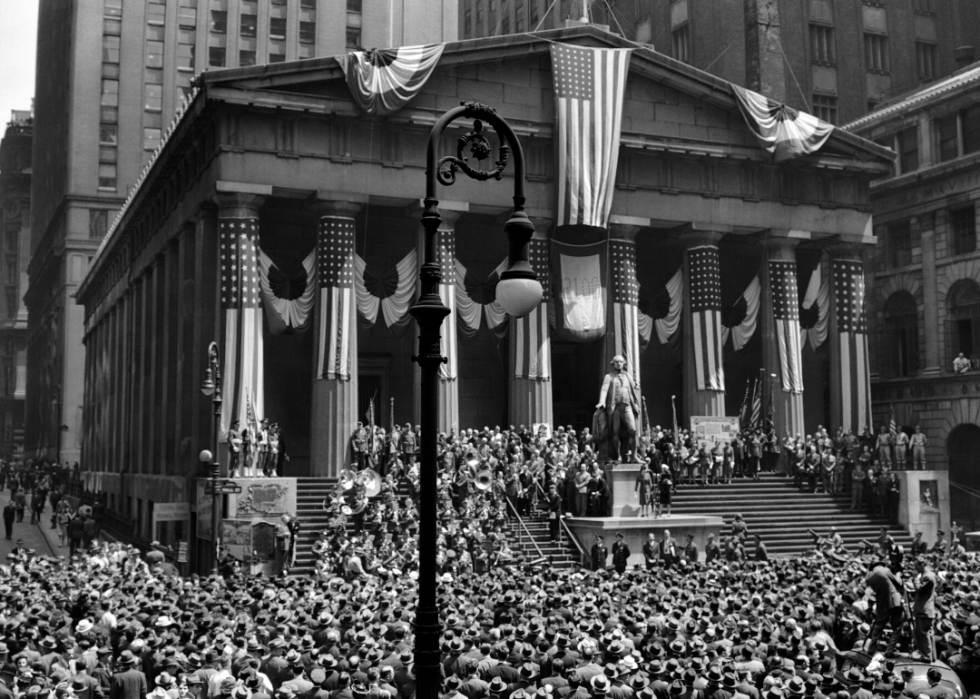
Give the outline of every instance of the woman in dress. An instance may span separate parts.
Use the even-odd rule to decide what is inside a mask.
[[[670,516],[670,510],[672,499],[672,483],[669,475],[665,472],[661,477],[658,485],[660,513],[666,516]],[[659,516],[655,509],[654,517]]]
[[[639,492],[640,512],[640,517],[648,517],[650,508],[653,501],[654,478],[648,462],[642,466],[637,476],[634,492]]]

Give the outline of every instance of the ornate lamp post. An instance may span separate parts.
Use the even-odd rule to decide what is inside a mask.
[[[436,598],[437,510],[437,461],[436,426],[439,412],[438,367],[448,360],[440,354],[440,333],[442,322],[451,311],[442,302],[438,289],[442,274],[436,256],[436,238],[441,221],[436,195],[437,183],[453,185],[457,170],[476,180],[500,179],[512,149],[514,157],[514,212],[503,228],[509,242],[508,268],[501,274],[495,295],[507,313],[516,317],[527,316],[540,302],[543,291],[528,261],[528,244],[534,232],[533,225],[524,211],[524,191],[525,175],[523,150],[512,128],[488,106],[475,103],[465,103],[443,114],[432,129],[427,148],[426,194],[421,222],[424,230],[424,262],[420,270],[421,294],[417,304],[409,310],[419,326],[419,352],[413,359],[421,368],[420,416],[421,428],[420,468],[419,595],[414,623],[415,639],[415,669],[418,697],[425,699],[436,699],[441,691],[439,640],[441,628]],[[457,155],[437,159],[437,150],[440,138],[449,124],[459,118],[474,119],[473,130],[457,140]],[[484,121],[494,129],[500,143],[494,170],[474,170],[463,157],[463,149],[469,145],[472,156],[481,161],[491,156],[491,145],[482,131]]]
[[[220,498],[218,450],[222,401],[221,384],[220,357],[217,343],[212,341],[208,348],[208,363],[204,380],[201,386],[202,393],[206,396],[211,396],[213,411],[212,440],[212,450],[202,450],[199,456],[200,461],[208,465],[212,498],[212,539],[214,544],[212,573],[217,575],[220,550]]]

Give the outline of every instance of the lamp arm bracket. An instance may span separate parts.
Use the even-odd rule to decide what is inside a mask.
[[[438,161],[436,172],[437,179],[442,185],[450,186],[455,183],[457,171],[461,171],[470,178],[479,181],[500,180],[509,160],[510,148],[505,139],[497,131],[496,124],[499,120],[494,109],[486,105],[474,102],[463,103],[463,111],[457,116],[474,120],[473,129],[457,139],[456,156],[445,156]],[[469,158],[464,156],[464,150],[469,147],[471,156],[479,163],[490,158],[492,151],[491,143],[483,131],[483,121],[490,123],[498,140],[498,160],[494,161],[494,169],[484,170],[472,167],[469,163]]]

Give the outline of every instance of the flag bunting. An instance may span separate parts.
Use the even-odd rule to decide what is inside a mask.
[[[761,296],[761,285],[757,275],[750,282],[735,304],[732,310],[739,310],[744,312],[740,321],[730,326],[724,324],[724,316],[723,314],[722,342],[723,346],[727,344],[729,338],[732,338],[732,346],[735,351],[741,351],[753,336],[757,328],[758,314]]]
[[[763,95],[736,85],[732,85],[738,106],[746,122],[762,149],[772,155],[774,162],[782,162],[818,151],[832,134],[834,126],[813,116],[772,100]]]
[[[282,272],[266,253],[260,249],[258,259],[260,290],[270,334],[275,335],[286,333],[303,333],[308,329],[312,319],[312,310],[315,301],[316,279],[316,252],[315,248],[302,260],[303,272],[291,277]]]
[[[445,44],[414,46],[393,49],[378,49],[355,51],[336,57],[355,103],[367,114],[372,116],[387,115],[400,110],[421,91],[441,58]]]

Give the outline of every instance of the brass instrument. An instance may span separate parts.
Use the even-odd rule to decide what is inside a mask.
[[[476,473],[474,479],[475,487],[479,490],[484,491],[488,490],[492,487],[493,479],[493,473],[488,469],[483,469]]]
[[[345,504],[341,507],[341,511],[343,515],[350,516],[353,514],[353,510],[350,506]]]
[[[339,478],[339,484],[344,491],[349,490],[354,487],[355,481],[357,476],[354,472],[348,469],[340,471]]]
[[[357,473],[355,477],[356,482],[364,486],[365,492],[368,498],[373,497],[379,494],[381,490],[382,481],[380,475],[372,469],[368,468]]]

